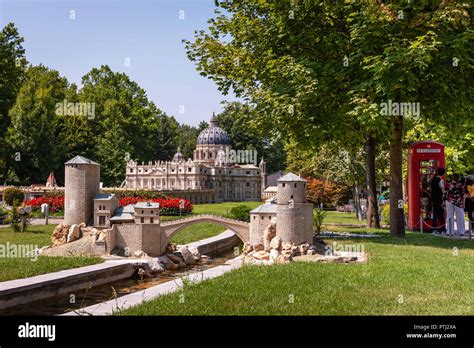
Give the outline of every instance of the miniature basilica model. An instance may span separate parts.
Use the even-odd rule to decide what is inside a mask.
[[[261,199],[261,195],[265,188],[265,164],[262,159],[258,167],[254,165],[257,159],[253,158],[254,164],[248,163],[238,164],[228,160],[227,155],[231,149],[229,136],[219,125],[214,113],[209,122],[210,126],[202,131],[198,137],[193,159],[185,160],[179,150],[174,156],[172,161],[158,161],[140,164],[134,161],[128,161],[126,169],[125,187],[133,189],[146,189],[162,191],[177,191],[175,195],[180,191],[179,196],[190,200],[194,203],[212,203],[230,201],[257,201]]]

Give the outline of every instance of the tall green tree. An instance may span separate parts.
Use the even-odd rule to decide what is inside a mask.
[[[8,23],[0,33],[0,145],[0,180],[5,180],[12,160],[12,152],[5,139],[8,128],[11,122],[9,112],[15,101],[22,82],[25,76],[25,68],[26,64],[25,51],[22,45],[24,40],[19,34],[13,23]]]
[[[125,168],[127,161],[131,159],[130,155],[134,152],[131,143],[131,139],[127,137],[125,130],[127,127],[126,122],[120,111],[121,107],[117,101],[110,100],[105,103],[103,114],[106,121],[107,129],[99,139],[97,144],[96,157],[101,166],[101,178],[105,186],[110,187],[119,187],[125,178]]]
[[[281,136],[277,131],[265,132],[258,128],[254,121],[255,119],[255,113],[253,109],[249,104],[238,102],[224,102],[224,110],[217,116],[220,126],[229,134],[233,148],[237,150],[256,150],[258,155],[259,161],[263,158],[265,160],[267,173],[271,173],[276,171],[285,169],[286,157],[284,146]]]
[[[30,180],[35,183],[45,182],[49,173],[62,165],[65,153],[65,149],[60,134],[59,119],[56,114],[56,103],[62,103],[69,87],[66,79],[57,72],[41,65],[28,68],[26,80],[20,89],[15,103],[10,112],[11,124],[8,130],[7,141],[13,152],[14,158],[12,165],[17,175],[20,180]]]
[[[410,112],[392,112],[382,116],[382,103],[421,103],[423,119],[441,119],[466,118],[472,111],[472,56],[470,52],[473,37],[472,24],[472,4],[467,0],[407,2],[373,1],[315,1],[271,2],[255,0],[241,1],[217,1],[216,17],[209,20],[209,30],[197,32],[194,42],[185,42],[189,58],[195,61],[200,72],[216,82],[220,90],[226,93],[231,89],[256,105],[261,125],[269,129],[276,128],[289,138],[305,146],[311,146],[323,139],[347,139],[348,143],[369,134],[386,131],[390,140],[391,204],[390,231],[392,235],[404,236],[402,182],[402,142],[405,126],[410,126]]]

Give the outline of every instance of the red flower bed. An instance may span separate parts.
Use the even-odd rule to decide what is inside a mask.
[[[45,203],[49,205],[49,210],[51,213],[64,211],[64,196],[60,195],[62,196],[44,196],[27,201],[25,204],[31,206],[34,211],[36,210],[40,210],[43,203]]]
[[[165,215],[179,215],[180,211],[179,207],[182,199],[170,197],[164,198],[158,198],[148,199],[142,196],[129,196],[119,199],[119,206],[121,207],[143,201],[152,201],[160,204],[160,214]],[[48,196],[48,195],[33,199],[24,203],[31,206],[33,210],[40,210],[42,204],[45,203],[49,205],[51,213],[64,211],[64,195]],[[184,207],[180,212],[185,214],[192,212],[193,206],[189,200],[184,200]]]
[[[128,196],[129,197],[124,197],[119,200],[120,207],[122,207],[131,204],[135,204],[138,202],[146,201],[150,201],[155,202],[160,204],[160,215],[179,215],[180,211],[179,207],[182,200],[183,199],[170,197],[164,198],[158,198],[148,199],[144,197]],[[181,211],[183,213],[188,213],[192,212],[193,207],[189,200],[184,200],[184,207]]]

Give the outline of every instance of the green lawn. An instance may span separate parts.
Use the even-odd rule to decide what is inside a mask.
[[[323,223],[330,224],[350,224],[365,225],[367,221],[363,220],[361,221],[357,219],[356,215],[351,213],[347,213],[334,211],[325,211],[326,215],[323,221]]]
[[[207,238],[212,237],[221,233],[226,230],[226,228],[212,223],[202,223],[198,224],[195,224],[185,228],[178,232],[171,240],[172,243],[181,244],[185,244]]]
[[[32,276],[68,269],[85,266],[102,262],[103,260],[97,257],[55,257],[21,258],[17,257],[13,258],[7,257],[3,257],[9,255],[0,255],[0,281],[4,281]],[[27,232],[21,233],[15,233],[9,228],[0,228],[0,244],[4,250],[9,242],[10,245],[30,245],[40,247],[51,244],[50,238],[55,225],[33,225],[28,227]]]
[[[408,232],[405,239],[390,237],[385,230],[376,230],[384,237],[335,241],[328,239],[328,243],[362,243],[365,251],[369,253],[369,261],[365,264],[338,264],[294,263],[283,265],[261,266],[247,266],[214,279],[186,286],[183,292],[170,294],[124,311],[124,315],[474,315],[474,309],[474,241],[455,241],[420,233]],[[361,228],[354,229],[346,228],[345,231],[363,232]],[[185,303],[180,303],[180,294],[184,294]],[[365,229],[366,233],[375,231]]]
[[[178,244],[185,244],[211,237],[220,234],[227,229],[223,227],[212,223],[203,223],[201,224],[197,224],[187,227],[180,231],[172,238],[171,242]],[[246,205],[252,209],[262,204],[261,202],[224,202],[226,203],[206,204],[195,204],[192,215],[208,214],[224,216],[228,216],[232,208],[239,205]],[[163,221],[171,221],[181,218],[178,216],[164,216],[159,218]],[[181,217],[184,218],[190,215],[186,215]]]

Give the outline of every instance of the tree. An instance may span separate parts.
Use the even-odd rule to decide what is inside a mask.
[[[259,158],[265,160],[267,173],[271,173],[285,168],[286,156],[284,149],[284,145],[280,135],[276,132],[264,132],[254,123],[255,115],[253,108],[247,104],[239,102],[224,102],[224,110],[217,116],[220,126],[228,133],[231,140],[232,147],[236,150],[256,150]]]
[[[105,186],[110,187],[119,187],[125,178],[125,169],[127,161],[131,159],[130,157],[133,150],[130,139],[127,138],[125,122],[123,116],[120,112],[121,108],[116,100],[108,100],[105,104],[103,113],[107,129],[103,135],[99,138],[96,151],[97,159],[101,166],[101,178]]]
[[[114,109],[121,114],[124,136],[129,140],[132,149],[131,158],[146,161],[161,159],[169,159],[176,148],[176,144],[171,144],[177,125],[176,121],[162,113],[153,102],[149,101],[145,91],[137,83],[133,81],[124,73],[113,72],[106,64],[98,68],[94,68],[81,78],[83,86],[78,95],[78,101],[88,103],[94,103],[95,109],[95,114],[93,118],[88,119],[91,131],[90,140],[97,145],[97,140],[106,132],[109,121],[108,119],[115,116],[106,112],[107,104],[114,101]],[[173,135],[169,139],[168,135]]]
[[[414,113],[399,111],[382,115],[382,104],[394,101],[396,105],[419,102],[423,107],[423,118],[466,118],[472,111],[472,56],[469,52],[472,45],[472,5],[467,1],[419,2],[413,4],[402,2],[395,4],[384,1],[353,1],[339,2],[309,1],[297,2],[233,1],[227,0],[217,2],[216,17],[209,20],[209,32],[198,31],[193,42],[185,41],[189,58],[197,63],[197,68],[203,75],[213,79],[224,93],[234,90],[236,94],[255,104],[261,127],[278,130],[288,138],[306,146],[322,139],[346,139],[351,142],[351,137],[359,138],[367,133],[388,131],[390,135],[391,209],[390,233],[396,236],[404,236],[402,181],[402,142],[404,131]],[[453,67],[453,55],[464,63]]]
[[[7,141],[15,156],[12,166],[20,180],[30,180],[37,183],[45,182],[49,173],[62,165],[65,151],[59,132],[59,119],[56,115],[56,104],[63,102],[68,86],[68,81],[57,72],[41,65],[28,68],[26,80],[20,89],[15,103],[10,112],[11,124],[8,130]]]
[[[2,145],[0,148],[0,175],[5,181],[7,176],[12,157],[12,151],[7,145],[5,137],[7,130],[11,123],[9,115],[9,112],[14,103],[24,77],[24,73],[26,64],[25,51],[22,46],[24,40],[19,34],[13,23],[8,23],[0,33],[0,142]]]

